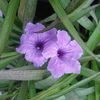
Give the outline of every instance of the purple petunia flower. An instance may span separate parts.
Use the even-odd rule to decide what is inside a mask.
[[[82,49],[79,45],[75,40],[71,41],[71,39],[67,32],[66,31],[62,31],[58,30],[57,39],[58,39],[57,42],[53,48],[51,49],[49,47],[44,50],[43,53],[43,54],[45,58],[50,58],[51,56],[51,58],[48,64],[48,71],[50,71],[52,75],[53,76],[55,77],[53,78],[58,78],[67,73],[74,73],[79,74],[80,72],[81,65],[80,64],[78,60],[82,55],[83,54],[83,50]]]
[[[21,36],[21,43],[19,47],[15,49],[17,50],[16,51],[20,53],[25,54],[25,59],[28,61],[33,62],[35,66],[39,67],[43,65],[47,60],[43,55],[42,52],[49,46],[50,46],[52,50],[52,46],[50,45],[53,45],[56,40],[57,42],[56,32],[58,31],[54,28],[48,31],[41,33],[34,33],[44,29],[44,26],[43,25],[38,23],[34,25],[35,24],[29,23],[26,25],[25,31],[24,29],[25,32],[26,33]]]

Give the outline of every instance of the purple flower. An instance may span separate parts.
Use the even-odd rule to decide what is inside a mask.
[[[52,46],[57,39],[56,34],[57,30],[54,28],[48,31],[41,33],[34,33],[41,30],[42,30],[44,26],[43,25],[38,23],[38,25],[37,23],[35,27],[32,23],[28,23],[26,26],[25,31],[26,33],[21,36],[21,42],[20,46],[16,49],[17,51],[18,52],[24,54],[25,54],[25,59],[28,61],[33,62],[35,66],[39,67],[43,65],[47,60],[43,55],[42,52],[49,46],[50,46],[52,50]]]
[[[78,60],[82,55],[83,54],[83,50],[82,49],[79,45],[75,40],[71,41],[71,39],[67,32],[66,31],[62,31],[58,30],[57,39],[58,39],[56,45],[51,49],[48,47],[49,48],[44,50],[46,51],[43,51],[43,54],[45,58],[47,58],[51,57],[51,58],[48,64],[48,71],[50,71],[52,75],[53,76],[55,77],[53,78],[58,78],[65,74],[70,73],[74,73],[79,74],[80,72],[81,65],[80,64]]]

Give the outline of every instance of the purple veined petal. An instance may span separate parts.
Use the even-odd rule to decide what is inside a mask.
[[[58,29],[54,28],[52,29],[48,31],[47,30],[49,40],[48,38],[49,42],[50,40],[53,41],[57,41],[57,30]]]
[[[70,42],[67,47],[66,52],[67,52],[66,55],[67,59],[68,57],[71,58],[78,59],[83,55],[83,51],[79,44],[74,40]]]
[[[44,65],[47,61],[47,59],[46,59],[42,56],[38,58],[33,61],[34,66],[38,67],[42,67],[42,65]]]
[[[38,34],[34,33],[35,34],[22,34],[22,35],[20,40],[22,45],[24,43],[27,44],[34,44],[38,39]]]
[[[44,25],[40,23],[36,23],[34,27],[34,32],[38,32],[43,30],[45,27]]]
[[[58,42],[59,47],[64,48],[66,47],[71,40],[71,38],[68,34],[67,32],[62,30],[63,31],[59,30],[58,29],[57,40],[58,38],[57,44]]]
[[[48,60],[46,59],[41,55],[38,55],[37,52],[38,51],[32,51],[25,54],[25,59],[30,62],[32,62],[36,67],[40,67]]]
[[[22,34],[21,38],[20,39],[20,43],[22,44],[28,42],[29,38],[30,37],[32,37],[30,35],[32,34]]]
[[[40,23],[38,23],[34,24],[30,22],[28,23],[27,24],[24,30],[25,33],[32,34],[32,33],[40,31],[44,29],[46,27]]]
[[[49,42],[45,44],[45,47],[42,53],[45,58],[47,59],[53,57],[55,57],[57,54],[57,50],[58,48],[56,43],[53,43]]]
[[[56,57],[52,58],[51,58],[48,64],[48,68],[47,66],[48,72],[49,70],[54,78],[58,78],[64,75],[65,72],[67,67],[66,63],[65,63],[58,58]]]
[[[33,29],[35,25],[36,24],[34,24],[30,22],[26,24],[24,31],[25,33],[29,33],[29,34],[33,33],[34,29]]]
[[[80,62],[78,60],[72,59],[68,59],[70,60],[66,60],[66,62],[65,62],[67,66],[65,70],[65,73],[68,74],[69,73],[80,74],[81,68]]]
[[[24,54],[28,52],[31,52],[29,51],[33,49],[33,46],[30,44],[21,44],[17,49],[16,47],[16,51],[22,54]]]
[[[57,30],[58,29],[54,28],[50,30],[45,32],[41,33],[38,34],[39,40],[46,42],[52,41],[51,42],[57,41],[57,35],[56,37]]]

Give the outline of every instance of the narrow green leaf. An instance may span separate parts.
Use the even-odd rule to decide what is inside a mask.
[[[87,62],[91,60],[93,60],[95,59],[91,56],[84,56],[86,57],[82,57],[80,60],[81,63]],[[99,58],[100,58],[100,55],[95,55]]]
[[[2,11],[4,15],[6,15],[8,4],[7,0],[0,0],[0,8]]]
[[[46,98],[48,99],[52,99],[58,97],[67,93],[78,87],[86,84],[95,78],[99,75],[100,75],[100,73],[98,73],[85,79],[73,85],[68,88],[65,88],[60,92],[55,95],[48,97]]]
[[[29,96],[29,98],[31,98],[36,95],[36,93],[35,84],[33,80],[31,81],[29,81],[28,84]]]
[[[55,79],[51,76],[43,80],[39,81],[35,83],[35,87],[38,89],[44,89],[51,86],[52,85],[58,80],[56,79]]]
[[[70,2],[70,0],[59,0],[64,9],[67,7]]]
[[[0,60],[0,69],[4,68],[11,62],[20,56],[19,54],[17,55],[16,55],[3,59]]]
[[[23,22],[24,19],[25,7],[27,3],[25,2],[28,0],[20,0],[20,5],[18,11],[18,15],[19,19]]]
[[[60,91],[62,88],[67,87],[69,86],[69,82],[70,83],[75,79],[77,75],[71,74],[73,75],[71,75],[66,78],[65,77],[67,76],[63,77],[66,79],[64,79],[61,81],[57,80],[60,82],[57,82],[49,88],[46,90],[41,92],[41,93],[30,99],[28,100],[34,100],[38,99],[39,100],[44,99],[44,98],[54,94]]]
[[[1,70],[0,73],[0,80],[40,80],[48,73],[44,70]]]
[[[23,24],[24,24],[24,27],[27,22],[32,21],[35,15],[36,7],[37,6],[37,0],[22,0],[21,5],[20,7],[25,10],[23,10],[23,14],[22,17],[23,17]],[[19,9],[20,14],[22,14],[22,12],[20,12],[20,11],[22,11],[21,9]],[[23,5],[23,4],[25,4]],[[23,7],[23,6],[25,6]],[[31,10],[30,9],[31,9]]]
[[[21,0],[10,0],[8,7],[7,13],[5,19],[4,24],[3,22],[2,30],[0,34],[0,56],[2,52],[3,52],[4,48],[7,43],[7,41],[8,39],[13,25],[16,14],[18,6],[19,6],[19,1]]]
[[[88,96],[88,100],[95,100],[94,93],[93,93],[89,95]]]
[[[95,82],[95,100],[100,100],[100,82]],[[92,63],[92,67],[95,71],[99,71],[96,61],[93,61]]]
[[[13,26],[13,30],[14,30],[20,33],[22,32],[22,30],[14,24]],[[2,27],[3,21],[4,23],[4,18],[0,17],[0,22]]]
[[[25,81],[21,83],[21,86],[16,100],[26,100],[28,96],[28,83],[29,82]]]
[[[77,88],[70,92],[66,94],[65,95],[65,100],[85,100],[86,95],[88,95],[94,92],[94,87],[89,87],[91,88]]]
[[[2,53],[2,56],[1,54],[0,59],[8,57],[14,56],[18,54],[17,52],[5,52],[7,53]]]
[[[11,97],[15,95],[13,93],[11,94],[5,93],[2,95],[0,95],[0,100],[6,100]]]
[[[92,52],[100,41],[100,30],[99,32],[100,28],[100,20],[97,26],[92,34],[87,42],[88,49],[89,47],[90,49],[91,51],[92,49]],[[87,55],[86,51],[85,54],[86,55]]]
[[[90,13],[97,25],[98,25],[98,21],[97,17],[95,13],[95,10],[92,10]]]
[[[100,20],[100,5],[97,9],[96,7],[96,15],[98,20]]]
[[[86,77],[89,77],[97,73],[97,72],[83,66],[81,69],[81,73],[80,74]],[[98,82],[100,82],[100,75],[98,76],[94,79],[94,80]]]
[[[78,20],[78,21],[80,25],[81,25],[86,29],[90,31],[93,31],[95,27],[94,23],[90,20],[89,19],[89,18],[85,16],[81,18]]]

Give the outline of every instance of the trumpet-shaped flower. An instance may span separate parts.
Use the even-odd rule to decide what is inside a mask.
[[[57,39],[56,34],[57,30],[54,28],[48,31],[41,33],[34,33],[39,31],[45,28],[44,27],[43,25],[38,23],[38,24],[35,25],[31,23],[28,23],[26,26],[25,31],[24,29],[25,33],[21,36],[20,42],[21,41],[20,45],[17,49],[16,47],[17,52],[24,54],[25,54],[25,59],[30,62],[32,62],[35,66],[39,67],[43,65],[47,60],[43,55],[42,52],[49,46],[50,46],[52,50],[52,46]]]

